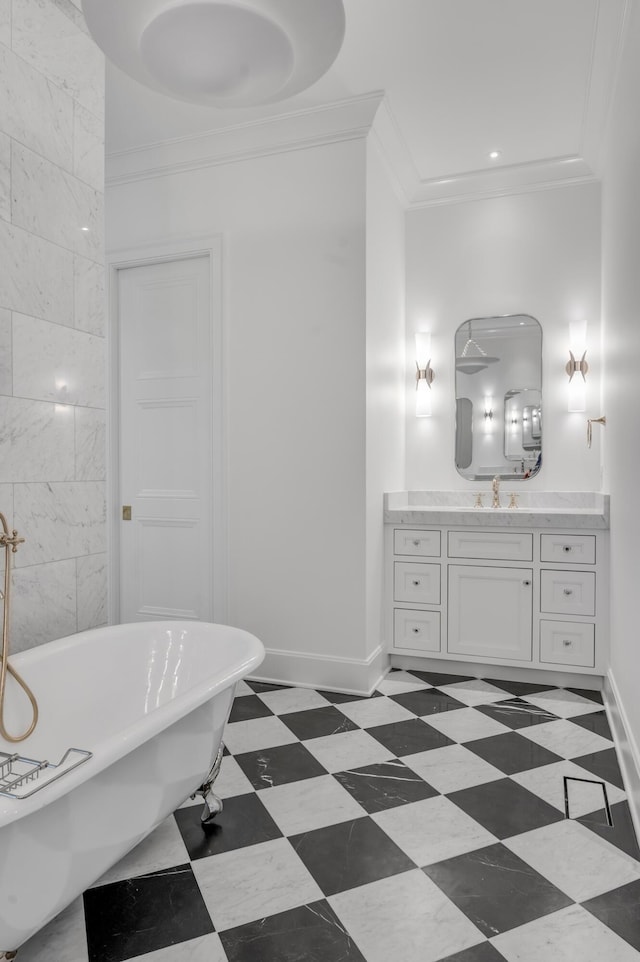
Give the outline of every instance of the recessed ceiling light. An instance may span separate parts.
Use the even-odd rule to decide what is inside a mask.
[[[500,158],[502,153],[500,150],[492,150],[489,154],[489,159],[494,160],[496,160]]]

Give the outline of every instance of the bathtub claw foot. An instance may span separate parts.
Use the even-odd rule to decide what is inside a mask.
[[[204,807],[201,816],[201,824],[204,826],[211,824],[217,815],[221,813],[223,809],[223,803],[221,799],[211,792],[204,797]]]

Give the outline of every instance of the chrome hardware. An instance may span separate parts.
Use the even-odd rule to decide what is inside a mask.
[[[531,584],[531,580],[524,580],[523,583],[524,586],[530,586]]]
[[[415,547],[419,547],[420,543],[420,540],[418,539],[414,539],[413,542],[412,542]]]
[[[412,633],[416,634],[420,633],[420,629],[416,627],[415,627],[413,628],[412,629]]]
[[[420,581],[418,580],[413,580],[412,582],[413,586],[417,586],[416,587],[420,585]]]
[[[573,594],[573,589],[565,588],[563,589],[563,593],[565,596],[569,596]]]
[[[588,448],[591,448],[592,442],[592,425],[595,423],[603,425],[606,425],[606,419],[605,415],[600,417],[587,420],[587,444]]]
[[[569,639],[563,639],[563,646],[566,647],[570,647],[572,643],[573,642]]]
[[[568,545],[564,545],[563,547],[563,551],[566,553],[568,553],[572,551],[572,546]]]
[[[201,825],[204,828],[212,823],[217,814],[221,813],[223,809],[223,803],[221,799],[211,791],[212,786],[220,771],[224,753],[224,746],[221,742],[218,752],[211,768],[204,782],[190,798],[194,799],[196,795],[200,795],[204,801],[204,808],[201,814]]]
[[[92,757],[92,753],[81,749],[69,748],[57,764],[53,764],[45,760],[40,761],[15,754],[10,755],[0,751],[0,795],[16,799],[26,799],[48,785],[79,766]],[[41,783],[27,791],[29,785],[41,778]],[[79,757],[74,761],[66,761],[74,754]]]

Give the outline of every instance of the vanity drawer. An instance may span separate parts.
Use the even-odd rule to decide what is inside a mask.
[[[398,601],[440,605],[441,575],[440,565],[416,562],[394,562],[394,600]]]
[[[540,620],[540,661],[546,663],[587,667],[595,667],[595,629],[593,624]]]
[[[541,612],[594,616],[595,613],[595,572],[590,572],[567,570],[561,571],[546,569],[540,571],[541,579]]]
[[[436,652],[440,651],[440,613],[436,611],[425,611],[406,609],[394,609],[394,626],[393,647],[397,648]]]
[[[435,531],[404,529],[394,529],[394,555],[409,555],[439,557],[441,552],[441,535],[439,531]]]
[[[457,558],[528,561],[533,561],[533,533],[498,532],[468,531],[449,531],[448,538],[448,557]]]
[[[595,535],[577,535],[541,534],[541,562],[562,562],[580,564],[595,564],[596,558]]]

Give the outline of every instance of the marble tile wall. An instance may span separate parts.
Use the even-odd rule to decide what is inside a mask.
[[[102,55],[88,35],[79,3],[71,0],[0,0],[0,227],[0,510],[26,540],[14,556],[11,650],[20,651],[70,633],[104,624],[107,619],[107,582],[105,418],[105,315],[103,225],[104,146],[104,64]],[[4,570],[4,552],[0,553],[0,575]]]

